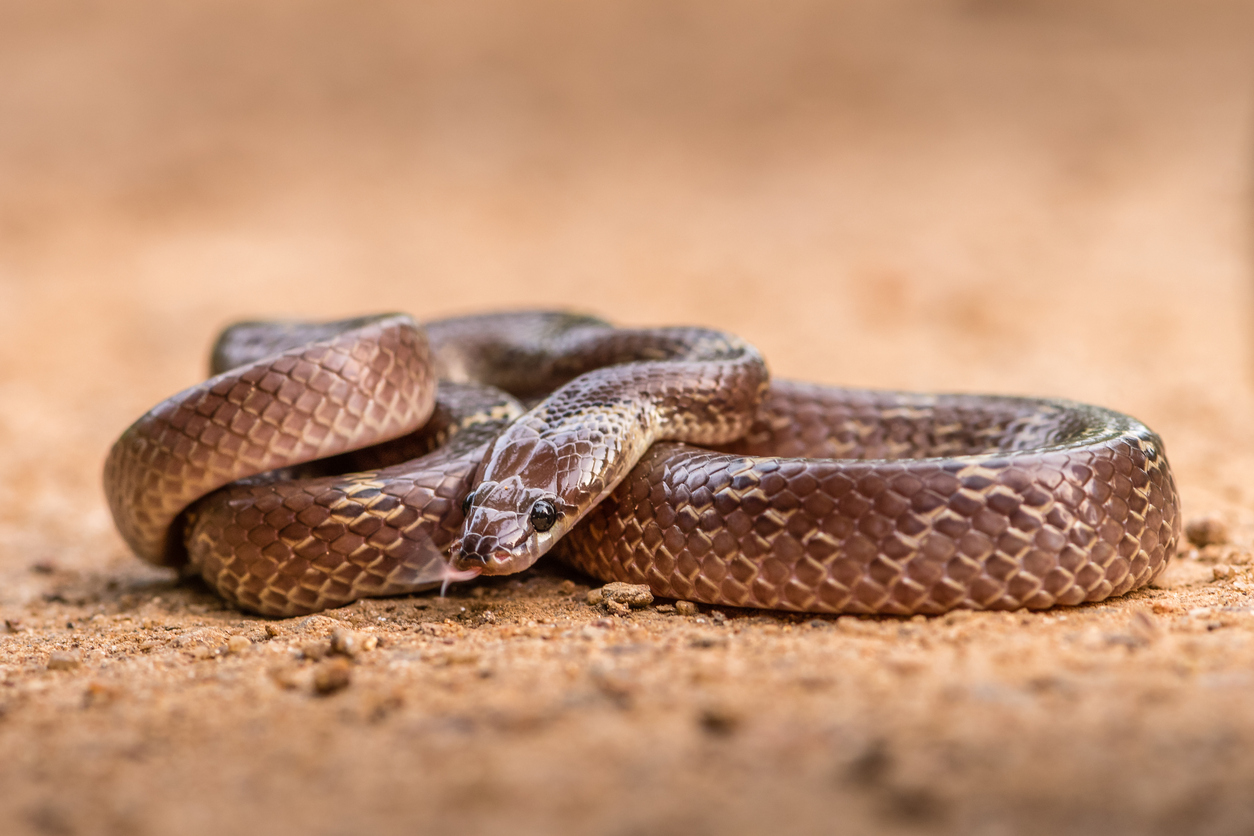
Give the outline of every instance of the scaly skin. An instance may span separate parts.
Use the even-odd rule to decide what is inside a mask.
[[[458,570],[507,575],[529,567],[618,485],[654,442],[667,439],[717,445],[740,437],[748,428],[767,382],[766,366],[754,348],[736,338],[706,329],[672,329],[581,331],[560,348],[572,357],[590,357],[597,366],[561,387],[508,428],[494,444],[483,465],[481,476],[470,500],[460,549],[453,559]],[[546,506],[555,513],[542,524],[536,520],[536,508]]]
[[[160,405],[123,434],[106,464],[106,489],[119,529],[138,555],[154,562],[187,566],[240,607],[278,616],[311,612],[368,595],[398,594],[467,575],[530,564],[539,538],[528,527],[537,496],[559,505],[551,531],[565,532],[558,555],[598,578],[648,583],[656,594],[711,603],[820,612],[936,613],[955,608],[1036,608],[1098,600],[1143,586],[1162,572],[1180,540],[1179,502],[1160,438],[1127,415],[1065,401],[844,390],[777,380],[754,409],[766,381],[757,353],[734,338],[698,329],[616,330],[597,320],[565,314],[516,313],[429,323],[430,352],[409,318],[395,315],[327,324],[243,324],[224,333],[213,355],[221,375]],[[527,399],[557,388],[527,414],[513,397],[474,383],[492,384]],[[477,483],[460,551],[464,499]],[[652,441],[677,436],[720,449]],[[431,383],[437,375],[444,381],[434,408]],[[391,439],[356,453],[343,450]]]
[[[656,444],[618,489],[564,540],[562,557],[597,578],[648,584],[657,595],[716,604],[813,612],[940,613],[958,607],[978,609],[1037,609],[1104,599],[1146,585],[1163,572],[1182,534],[1178,496],[1160,439],[1139,422],[1118,413],[1071,402],[973,396],[932,396],[826,388],[777,380],[747,437],[718,453],[677,444]]]

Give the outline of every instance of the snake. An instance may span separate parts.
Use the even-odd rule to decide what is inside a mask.
[[[645,584],[656,596],[711,605],[832,614],[931,615],[956,609],[1038,609],[1100,601],[1146,586],[1164,571],[1182,536],[1179,498],[1161,438],[1138,420],[1113,410],[1067,400],[967,394],[926,394],[837,387],[771,378],[760,352],[734,335],[699,327],[619,328],[595,317],[558,311],[520,311],[463,316],[420,324],[406,314],[382,314],[332,322],[250,321],[228,326],[213,346],[210,378],[161,402],[124,431],[106,456],[103,488],[118,531],[137,557],[198,577],[238,608],[276,617],[308,614],[368,597],[402,595],[480,576],[521,572],[547,553],[598,580]]]

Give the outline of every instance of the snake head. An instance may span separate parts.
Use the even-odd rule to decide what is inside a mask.
[[[474,571],[486,575],[510,574],[524,570],[534,564],[568,529],[573,519],[571,511],[554,494],[525,486],[518,477],[512,477],[502,482],[484,481],[465,500],[463,506],[465,517],[460,550],[453,555],[453,567],[459,571]]]

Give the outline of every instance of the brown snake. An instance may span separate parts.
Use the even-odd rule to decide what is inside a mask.
[[[515,313],[437,321],[420,328],[402,314],[323,324],[243,323],[225,331],[214,350],[214,378],[162,402],[128,429],[113,447],[105,465],[105,490],[120,533],[139,557],[195,571],[235,605],[270,615],[300,615],[370,596],[403,594],[452,579],[520,571],[553,546],[561,558],[597,578],[648,584],[656,594],[713,604],[830,613],[940,613],[957,607],[1007,609],[1098,601],[1145,585],[1163,571],[1180,537],[1179,501],[1160,438],[1128,415],[1068,401],[961,395],[924,395],[822,387],[768,379],[755,349],[728,334],[690,328],[619,330],[594,319],[558,313]]]

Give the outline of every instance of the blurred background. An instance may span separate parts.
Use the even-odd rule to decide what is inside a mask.
[[[0,829],[41,834],[464,832],[633,833],[831,832],[834,820],[855,832],[1056,833],[1232,833],[1250,831],[1251,680],[1248,564],[1254,543],[1254,355],[1251,190],[1254,176],[1254,3],[1219,0],[604,0],[378,0],[0,0],[0,554]],[[945,617],[922,624],[737,615],[731,643],[694,619],[604,624],[542,572],[489,603],[502,614],[459,661],[468,598],[386,600],[312,619],[262,624],[132,557],[114,530],[100,490],[100,467],[113,438],[155,402],[202,379],[212,337],[230,320],[271,316],[333,318],[394,309],[423,318],[517,306],[575,308],[629,324],[697,323],[731,330],[759,345],[777,376],[870,387],[1062,396],[1130,411],[1163,435],[1189,518],[1216,512],[1230,521],[1235,545],[1203,561],[1177,560],[1173,589],[1070,612]],[[344,695],[323,701],[295,681],[307,636],[391,619],[382,644]],[[230,632],[259,642],[247,655],[217,657]],[[50,671],[52,649],[82,653],[78,671]],[[535,625],[577,606],[570,629]]]
[[[1134,413],[1164,434],[1190,509],[1244,513],[1251,459],[1250,197],[1254,102],[1254,4],[1039,0],[701,2],[694,0],[373,3],[210,0],[47,3],[5,0],[0,7],[0,438],[5,468],[25,477],[0,514],[0,545],[64,553],[67,538],[126,560],[99,498],[98,467],[113,436],[157,400],[198,380],[215,331],[234,318],[272,316],[334,317],[399,308],[422,318],[511,306],[572,307],[631,324],[698,323],[732,330],[760,345],[777,375],[875,387],[1043,394],[1097,402]],[[68,495],[84,511],[75,533],[55,532]]]

